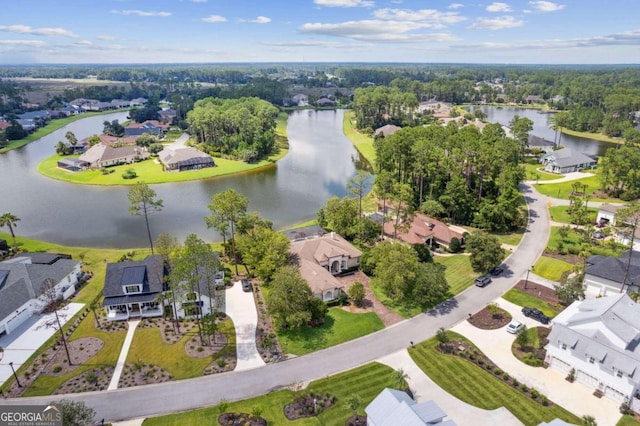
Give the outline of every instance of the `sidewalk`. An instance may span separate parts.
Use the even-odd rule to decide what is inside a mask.
[[[107,390],[114,390],[118,388],[118,383],[124,367],[126,360],[133,338],[136,329],[140,322],[140,320],[129,320],[128,323],[128,329],[127,334],[120,353],[114,372]]]
[[[533,367],[527,365],[520,361],[512,354],[511,349],[515,336],[506,332],[505,327],[495,330],[483,330],[475,327],[465,320],[452,328],[452,330],[468,338],[488,357],[503,370],[507,372],[513,377],[544,394],[552,401],[580,417],[584,415],[594,416],[599,426],[614,426],[621,417],[618,404],[606,398],[598,398],[593,395],[593,390],[577,382],[571,383],[565,380],[565,374],[551,368]],[[528,328],[542,326],[536,321],[526,317],[520,312],[520,307],[499,297],[496,301],[500,307],[508,311],[514,319],[524,322]]]
[[[496,425],[505,426],[518,426],[523,424],[505,408],[501,407],[495,410],[484,410],[468,404],[449,394],[432,381],[413,361],[406,350],[402,350],[379,359],[377,361],[387,365],[396,370],[401,369],[409,376],[407,380],[417,402],[422,402],[432,400],[439,405],[447,415],[446,420],[452,420],[458,425],[492,426]]]

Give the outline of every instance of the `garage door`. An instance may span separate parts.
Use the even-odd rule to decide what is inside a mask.
[[[604,395],[613,400],[620,403],[624,402],[626,398],[624,393],[621,392],[611,387],[607,386],[608,387],[605,387]]]
[[[9,319],[6,324],[7,333],[9,334],[25,321],[31,317],[31,313],[29,309],[24,308],[23,310],[14,314],[14,316]]]
[[[555,357],[551,357],[551,366],[557,370],[568,373],[571,369],[571,365]]]
[[[595,377],[588,374],[580,370],[578,370],[576,374],[576,379],[580,382],[585,384],[593,388],[597,388],[599,384],[599,381]]]

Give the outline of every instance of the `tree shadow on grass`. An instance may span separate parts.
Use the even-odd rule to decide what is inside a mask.
[[[313,327],[305,326],[299,329],[282,331],[279,333],[284,337],[286,337],[293,342],[304,342],[302,346],[305,350],[313,351],[325,348],[328,342],[328,335],[334,332],[333,327],[335,323],[334,318],[329,315],[327,315],[323,324],[317,327]]]

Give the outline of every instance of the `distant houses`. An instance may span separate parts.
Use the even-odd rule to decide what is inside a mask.
[[[141,123],[131,123],[124,128],[124,132],[125,136],[139,136],[145,134],[158,135],[169,130],[169,124],[164,124],[156,120],[148,120]]]

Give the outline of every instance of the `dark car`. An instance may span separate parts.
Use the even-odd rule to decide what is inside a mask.
[[[548,324],[550,320],[549,317],[539,310],[537,308],[523,307],[522,309],[522,313],[527,317],[534,319],[544,324]]]
[[[493,276],[499,276],[504,270],[505,269],[501,266],[497,266],[490,268],[488,271],[489,274]]]
[[[490,276],[486,275],[482,275],[482,276],[477,277],[475,281],[475,285],[479,287],[483,287],[487,285],[492,282],[492,280]]]
[[[250,292],[252,289],[250,281],[246,279],[242,279],[244,280],[241,280],[242,286],[243,291],[248,292]]]

